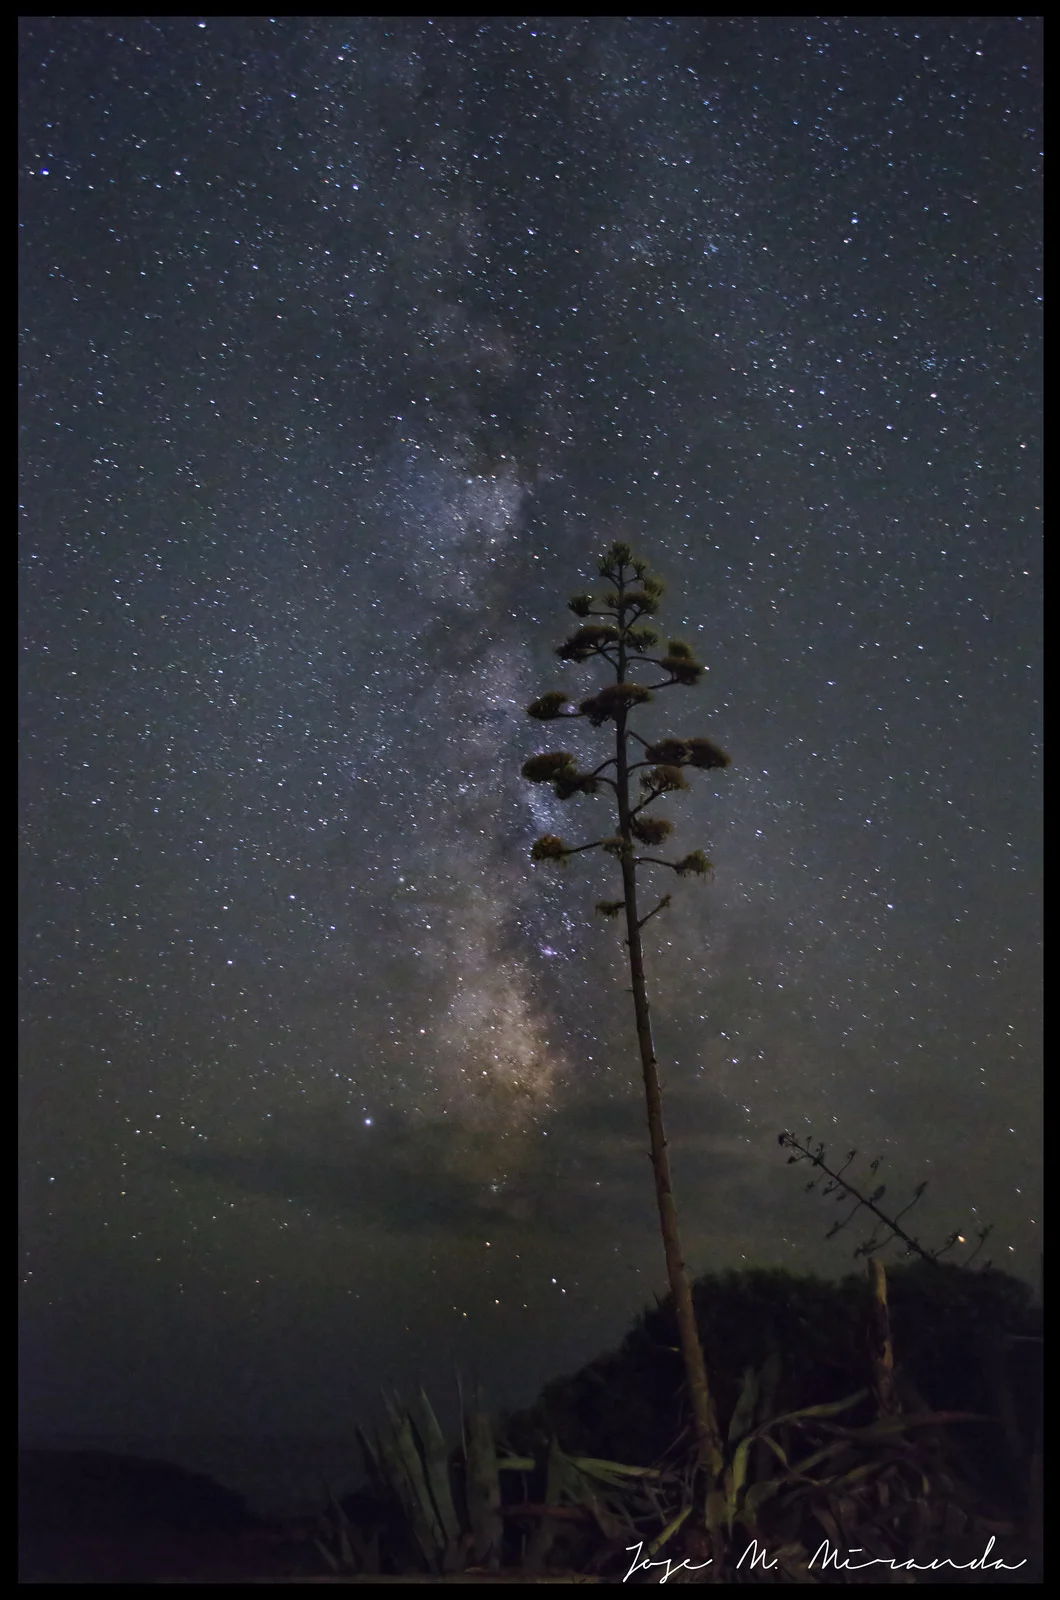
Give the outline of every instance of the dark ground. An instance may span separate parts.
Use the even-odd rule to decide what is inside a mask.
[[[255,1518],[238,1495],[206,1478],[170,1464],[98,1452],[22,1451],[19,1458],[19,1582],[56,1582],[245,1581],[253,1577],[315,1576],[326,1572],[325,1564],[300,1527]]]

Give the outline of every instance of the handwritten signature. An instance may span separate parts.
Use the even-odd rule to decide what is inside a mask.
[[[807,1570],[813,1569],[818,1562],[820,1570],[827,1569],[859,1571],[878,1565],[897,1571],[926,1571],[947,1568],[954,1570],[1017,1570],[1028,1563],[1025,1559],[1015,1563],[1007,1563],[1000,1558],[989,1560],[996,1538],[991,1534],[982,1555],[967,1562],[955,1562],[950,1557],[935,1558],[923,1564],[912,1558],[904,1559],[875,1557],[856,1563],[850,1557],[865,1554],[860,1547],[849,1549],[844,1556],[825,1539],[807,1562]],[[695,1571],[711,1566],[712,1559],[694,1565],[687,1559],[675,1563],[669,1558],[653,1561],[642,1555],[643,1540],[635,1546],[626,1547],[627,1552],[635,1551],[633,1562],[622,1581],[627,1581],[634,1573],[657,1568],[665,1568],[659,1582],[664,1583],[675,1573],[682,1570]],[[735,1563],[738,1569],[747,1561],[749,1567],[759,1566],[770,1570],[778,1565],[778,1558],[770,1559],[766,1550],[759,1547],[757,1540],[752,1540]]]

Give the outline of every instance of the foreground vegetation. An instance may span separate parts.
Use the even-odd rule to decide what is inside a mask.
[[[485,1581],[661,1581],[670,1562],[671,1581],[785,1582],[1040,1582],[1042,1317],[1026,1286],[1003,1273],[921,1261],[889,1271],[884,1319],[879,1280],[861,1273],[837,1283],[762,1269],[704,1277],[693,1285],[697,1321],[710,1350],[726,1460],[714,1523],[725,1530],[724,1563],[704,1567],[711,1545],[672,1304],[664,1301],[637,1317],[619,1348],[547,1386],[528,1410],[494,1420],[477,1400],[468,1410],[460,1441],[445,1441],[426,1396],[389,1408],[364,1443],[369,1485],[297,1528],[264,1527],[228,1490],[162,1463],[41,1453],[20,1460],[22,1581],[303,1581],[314,1574],[358,1581],[402,1575]],[[830,1549],[832,1562],[851,1550],[879,1563],[914,1559],[927,1569],[912,1574],[879,1564],[861,1572],[822,1564]],[[930,1561],[981,1562],[992,1538],[988,1559],[1009,1565],[929,1570]]]
[[[567,665],[601,667],[610,681],[590,695],[552,689],[526,708],[535,721],[609,725],[607,756],[584,769],[569,750],[540,751],[521,766],[527,782],[549,785],[559,801],[598,795],[614,803],[605,833],[575,846],[547,833],[531,849],[532,860],[562,866],[584,851],[600,849],[621,872],[622,897],[596,903],[602,916],[623,917],[668,1297],[638,1319],[620,1348],[548,1387],[530,1410],[495,1422],[479,1399],[464,1416],[460,1443],[447,1444],[426,1394],[390,1406],[372,1435],[362,1434],[368,1488],[328,1507],[304,1542],[338,1581],[417,1575],[442,1581],[557,1581],[860,1582],[1041,1581],[1041,1331],[1029,1290],[1003,1272],[946,1265],[940,1259],[962,1235],[931,1253],[902,1224],[926,1185],[893,1217],[880,1208],[886,1185],[863,1192],[847,1174],[857,1152],[829,1167],[823,1148],[780,1134],[789,1163],[810,1163],[808,1188],[843,1204],[829,1237],[864,1215],[873,1230],[854,1253],[867,1258],[868,1273],[836,1283],[755,1269],[689,1281],[683,1254],[649,1009],[641,929],[672,902],[668,892],[643,914],[637,884],[640,869],[708,879],[714,867],[700,848],[673,859],[659,855],[675,825],[650,808],[688,788],[686,770],[723,771],[730,757],[707,736],[644,736],[629,720],[666,689],[696,685],[706,670],[681,639],[662,647],[651,625],[664,586],[625,543],[615,543],[598,564],[604,595],[576,594],[568,605],[581,624],[555,652]],[[919,1259],[887,1276],[879,1252],[896,1240]]]
[[[709,1349],[725,1443],[722,1499],[709,1519],[696,1493],[696,1442],[687,1406],[671,1301],[641,1315],[618,1350],[549,1385],[532,1408],[494,1424],[481,1407],[471,1408],[459,1446],[447,1449],[426,1397],[392,1408],[365,1446],[370,1488],[329,1509],[317,1533],[318,1548],[334,1572],[567,1573],[650,1583],[666,1576],[730,1582],[1035,1581],[1040,1537],[1040,1315],[1026,1286],[1004,1273],[922,1263],[832,1283],[781,1272],[753,1271],[702,1278],[694,1286],[697,1321]],[[712,1525],[727,1532],[722,1548],[708,1536]],[[912,1559],[921,1570],[894,1570]]]
[[[549,784],[558,800],[607,795],[614,808],[604,835],[572,846],[548,833],[534,843],[530,858],[562,867],[586,850],[600,850],[620,868],[622,896],[597,902],[596,910],[608,919],[623,915],[638,1052],[642,1071],[650,1155],[664,1257],[701,1471],[716,1488],[723,1472],[724,1447],[708,1365],[695,1315],[673,1186],[658,1059],[653,1038],[642,930],[650,920],[670,906],[672,894],[664,893],[650,910],[642,914],[638,872],[666,868],[678,878],[708,878],[715,869],[701,848],[673,859],[658,854],[674,830],[674,823],[651,810],[657,800],[688,790],[686,770],[716,772],[730,766],[730,756],[706,736],[647,738],[630,721],[631,714],[652,704],[661,690],[695,687],[706,671],[686,642],[672,638],[664,649],[653,625],[664,588],[661,578],[622,541],[611,544],[597,566],[606,587],[603,595],[582,592],[571,597],[567,607],[582,623],[554,652],[566,664],[602,668],[609,682],[588,697],[563,688],[550,691],[528,705],[527,714],[541,723],[572,723],[583,719],[595,730],[610,725],[605,745],[614,751],[583,770],[570,750],[540,752],[522,765],[522,776],[532,784]]]

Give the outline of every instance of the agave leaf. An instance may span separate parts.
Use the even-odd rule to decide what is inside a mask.
[[[556,1469],[558,1490],[576,1504],[588,1510],[606,1538],[613,1539],[630,1534],[636,1535],[636,1528],[622,1499],[622,1494],[629,1492],[631,1478],[634,1482],[652,1473],[652,1469],[628,1468],[622,1464],[593,1458],[573,1458],[565,1456],[557,1444],[554,1454],[550,1454],[550,1465]],[[611,1496],[601,1496],[596,1485],[601,1485],[612,1491]],[[550,1499],[549,1503],[555,1504],[559,1501]]]
[[[529,1473],[534,1471],[538,1465],[534,1457],[524,1457],[511,1455],[497,1458],[497,1467],[499,1471],[512,1470]]]
[[[791,1464],[783,1447],[768,1430],[773,1423],[755,1430],[744,1442],[749,1447],[755,1443],[760,1443],[769,1449],[785,1469],[785,1476],[794,1479],[806,1478],[811,1469],[831,1457],[850,1449],[847,1440],[834,1440],[797,1463]]]
[[[503,1533],[502,1519],[499,1514],[500,1490],[496,1451],[490,1415],[479,1407],[469,1417],[467,1455],[467,1502],[474,1542],[475,1563],[486,1563],[493,1571],[499,1566]]]
[[[344,1510],[329,1488],[329,1499],[335,1521],[338,1527],[339,1561],[347,1571],[354,1571],[358,1567],[353,1548],[354,1530]]]
[[[334,1573],[338,1574],[340,1570],[339,1563],[337,1559],[324,1543],[318,1538],[314,1538],[313,1542]]]
[[[708,1532],[712,1534],[716,1533],[728,1525],[728,1512],[727,1497],[723,1486],[716,1484],[708,1490],[705,1503],[705,1519]]]
[[[821,1418],[834,1416],[852,1407],[867,1397],[869,1392],[866,1387],[841,1400],[807,1407],[775,1417],[762,1426],[773,1428],[806,1418]]]
[[[357,1431],[369,1477],[378,1483],[382,1481],[383,1475],[377,1447],[366,1432],[359,1427]]]
[[[424,1502],[429,1500],[421,1463],[414,1448],[410,1456],[407,1440],[402,1438],[402,1419],[389,1401],[385,1400],[389,1426],[378,1431],[377,1446],[384,1474],[392,1491],[400,1501],[411,1531],[429,1568],[435,1571],[445,1548],[424,1517]],[[418,1481],[414,1476],[418,1468]]]
[[[833,1457],[841,1457],[849,1452],[846,1440],[836,1440],[813,1452],[790,1467],[791,1476],[802,1478],[809,1478],[810,1473]],[[766,1442],[772,1444],[772,1441],[767,1438]]]
[[[649,1554],[653,1555],[681,1528],[694,1508],[690,1501],[682,1509],[650,1544],[648,1548]]]
[[[352,1527],[341,1505],[335,1498],[330,1486],[326,1484],[327,1502],[324,1518],[333,1534],[337,1554],[317,1536],[312,1541],[335,1573],[352,1572],[359,1570],[351,1540]]]
[[[761,1479],[748,1487],[742,1506],[737,1518],[746,1525],[753,1528],[759,1508],[770,1499],[774,1498],[784,1485],[782,1478],[773,1477]]]
[[[379,1530],[376,1526],[365,1543],[362,1564],[362,1571],[367,1575],[377,1575],[380,1571],[380,1558],[379,1554],[380,1534]]]
[[[906,1428],[942,1425],[959,1421],[975,1421],[980,1422],[992,1420],[987,1415],[960,1411],[941,1411],[937,1412],[890,1416],[877,1419],[860,1431],[863,1437],[874,1438],[903,1432]]]
[[[848,1492],[855,1487],[871,1478],[880,1471],[880,1463],[876,1461],[869,1461],[857,1465],[842,1474],[837,1475],[831,1480],[831,1484],[838,1490],[844,1490]]]
[[[461,1528],[453,1499],[448,1454],[442,1430],[423,1387],[419,1391],[416,1422],[422,1448],[426,1484],[441,1526],[445,1542],[443,1568],[451,1571],[458,1561]]]
[[[525,1564],[531,1573],[539,1573],[548,1559],[552,1544],[560,1529],[553,1517],[541,1517],[527,1542]],[[549,1506],[558,1506],[563,1492],[567,1466],[564,1455],[555,1438],[549,1438],[548,1459],[544,1468],[544,1505]]]
[[[636,1478],[657,1480],[662,1476],[658,1469],[621,1463],[595,1458],[576,1457],[571,1459],[572,1464],[580,1472],[617,1487],[625,1478]]]
[[[882,1561],[888,1561],[895,1558],[896,1552],[885,1531],[868,1519],[863,1518],[858,1521],[857,1528],[859,1543],[866,1552]]]
[[[759,1375],[749,1366],[744,1373],[742,1387],[731,1417],[728,1433],[728,1441],[730,1445],[738,1443],[753,1427],[758,1406],[760,1390]]]
[[[842,1542],[845,1547],[852,1548],[855,1543],[856,1514],[857,1508],[855,1502],[848,1498],[837,1498],[829,1497],[827,1503],[842,1536]]]
[[[341,1504],[336,1498],[329,1484],[324,1484],[327,1498],[327,1507],[326,1514],[341,1527],[349,1528],[351,1524]]]
[[[816,1585],[819,1581],[809,1566],[809,1554],[804,1546],[798,1541],[791,1541],[777,1548],[771,1555],[777,1563],[776,1571],[783,1573],[791,1582]]]
[[[546,1563],[554,1540],[560,1530],[554,1518],[542,1517],[527,1542],[525,1563],[530,1571],[540,1571]],[[550,1438],[546,1466],[545,1505],[556,1505],[560,1503],[566,1481],[566,1458],[554,1436]]]
[[[725,1467],[722,1475],[720,1493],[724,1505],[723,1516],[723,1524],[727,1531],[731,1533],[736,1507],[733,1468],[731,1463]]]
[[[914,1561],[924,1562],[930,1554],[929,1548],[933,1529],[932,1509],[927,1499],[918,1497],[912,1503],[907,1534],[910,1555]]]
[[[571,1496],[575,1503],[583,1505],[591,1514],[605,1538],[614,1540],[621,1537],[636,1536],[636,1529],[632,1519],[622,1513],[621,1505],[609,1507],[588,1480],[583,1477]]]
[[[790,1467],[787,1455],[782,1445],[767,1432],[763,1430],[756,1430],[755,1441],[762,1444],[772,1451],[774,1455],[788,1472],[797,1470]]]
[[[399,1452],[396,1448],[391,1430],[380,1427],[376,1431],[373,1447],[373,1454],[383,1480],[393,1493],[397,1494],[404,1507],[406,1501],[407,1491],[405,1469]]]
[[[755,1420],[756,1426],[761,1426],[768,1421],[782,1370],[782,1364],[779,1351],[774,1348],[766,1358],[759,1375],[759,1399],[758,1410]]]
[[[842,1548],[845,1542],[843,1534],[839,1527],[832,1510],[826,1505],[814,1504],[811,1509],[812,1514],[821,1525],[827,1536],[837,1548]]]
[[[433,1565],[439,1566],[443,1563],[447,1547],[446,1533],[429,1487],[423,1457],[415,1435],[411,1415],[407,1408],[403,1408],[397,1420],[396,1442],[410,1491],[409,1510],[417,1540]]]
[[[411,1520],[411,1501],[412,1493],[401,1456],[389,1435],[381,1429],[376,1434],[375,1450],[378,1461],[381,1478],[389,1490],[398,1500],[407,1518]],[[429,1559],[429,1552],[424,1552],[425,1556]]]
[[[755,1441],[753,1433],[740,1440],[734,1455],[730,1471],[731,1475],[730,1502],[731,1502],[730,1519],[739,1503],[747,1479],[750,1448]]]

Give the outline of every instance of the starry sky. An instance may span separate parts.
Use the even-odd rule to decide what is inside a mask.
[[[560,802],[520,778],[520,764],[554,736],[523,711],[544,690],[599,681],[554,657],[605,545],[626,538],[668,579],[660,618],[710,669],[644,713],[645,732],[706,733],[733,756],[670,807],[681,849],[706,848],[714,881],[668,882],[675,902],[644,934],[689,1267],[767,1264],[842,1274],[857,1238],[821,1241],[830,1219],[776,1147],[784,1127],[880,1158],[893,1196],[931,1180],[917,1216],[926,1243],[993,1221],[989,1257],[1034,1282],[1039,1269],[1040,21],[1034,18],[174,18],[30,18],[21,24],[21,1103],[23,1426],[36,1434],[339,1435],[365,1417],[382,1385],[425,1383],[443,1408],[457,1367],[505,1406],[614,1343],[664,1280],[620,930],[591,910],[616,884],[613,863],[586,854],[564,875],[528,862],[534,837],[606,832],[604,798]]]

